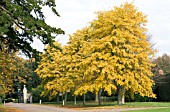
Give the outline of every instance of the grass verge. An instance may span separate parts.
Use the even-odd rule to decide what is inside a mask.
[[[170,107],[170,102],[130,102],[125,104],[126,106],[137,107]]]
[[[126,111],[129,112],[170,112],[170,108],[166,107],[168,108],[155,108],[142,110],[132,110],[134,111],[130,110],[132,111]]]

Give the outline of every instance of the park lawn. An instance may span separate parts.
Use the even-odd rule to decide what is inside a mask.
[[[118,106],[116,101],[114,102],[102,102],[100,106],[99,106],[97,102],[92,101],[88,101],[87,100],[86,105],[82,105],[84,104],[80,101],[77,102],[77,106],[76,104],[75,106],[73,101],[67,101],[64,106],[62,106],[62,102],[57,103],[55,102],[44,102],[43,105],[60,106],[58,107],[69,108],[81,109],[83,110],[94,109],[98,108],[99,109],[106,109],[121,108],[142,108],[157,107],[170,107],[170,102],[128,102],[124,105],[122,106]]]
[[[17,110],[19,109],[12,108],[5,106],[2,104],[0,104],[0,112],[24,112],[26,111]]]
[[[85,108],[99,108],[106,107],[104,108],[110,107],[114,107],[112,106],[117,107],[117,102],[101,102],[103,103],[99,106],[97,102],[93,101],[86,101],[85,105],[84,106],[82,101],[77,101],[75,106],[74,101],[66,101],[64,106],[62,106],[62,102],[57,102],[59,103],[55,102],[45,102],[41,103],[44,105],[55,106],[66,108],[82,108],[80,109]]]
[[[170,107],[168,108],[169,107],[165,108],[155,108],[142,110],[137,110],[125,111],[128,112],[170,112]]]
[[[139,107],[170,107],[170,102],[129,102],[125,104],[126,106]]]

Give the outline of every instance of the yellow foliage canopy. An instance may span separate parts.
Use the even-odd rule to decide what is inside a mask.
[[[112,94],[112,92],[117,90],[118,87],[122,87],[135,93],[138,93],[142,96],[156,97],[155,96],[152,91],[153,81],[150,79],[153,75],[150,68],[154,65],[151,62],[151,58],[154,54],[154,50],[150,48],[151,44],[147,39],[147,29],[145,28],[147,21],[146,17],[143,13],[139,11],[131,4],[127,3],[118,7],[113,8],[115,9],[109,11],[99,12],[98,13],[97,19],[91,22],[90,26],[77,31],[72,35],[70,37],[70,42],[64,47],[62,52],[58,50],[51,48],[47,48],[47,53],[42,55],[42,60],[36,72],[42,78],[44,78],[45,88],[51,91],[65,92],[69,89],[73,89],[76,95],[80,94],[81,95],[89,91],[97,93],[101,88],[108,92],[108,94]]]
[[[146,39],[148,38],[146,34],[147,30],[145,27],[147,20],[145,15],[140,12],[131,4],[126,3],[120,7],[115,7],[114,10],[99,12],[97,19],[91,22],[91,25],[86,32],[82,28],[82,32],[80,31],[77,32],[70,38],[74,40],[79,38],[79,43],[81,43],[82,47],[77,54],[81,53],[84,57],[79,66],[85,76],[83,80],[85,80],[85,83],[81,84],[80,88],[76,89],[76,94],[82,94],[82,91],[98,91],[101,87],[110,94],[112,93],[112,90],[116,90],[120,86],[124,87],[126,90],[130,90],[135,93],[138,93],[143,96],[156,97],[152,92],[152,88],[153,82],[150,78],[152,75],[151,68],[153,65],[150,57],[154,55],[154,50],[150,49],[151,43]],[[84,40],[84,37],[88,37],[88,39]],[[77,40],[73,43],[76,44]]]

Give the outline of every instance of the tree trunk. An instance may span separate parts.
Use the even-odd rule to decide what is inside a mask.
[[[0,105],[2,102],[2,98],[0,96]]]
[[[98,91],[95,95],[95,102],[98,102]]]
[[[59,102],[59,92],[57,95],[57,102]]]
[[[85,102],[86,98],[85,94],[83,94],[83,105],[85,105]]]
[[[65,101],[67,101],[67,95],[68,93],[66,91],[65,96]]]
[[[76,95],[74,95],[74,103],[76,106]]]
[[[64,96],[63,94],[62,96],[62,106],[64,106],[65,105]]]
[[[102,89],[100,89],[98,93],[98,102],[100,106],[101,104],[101,100],[100,96],[101,98]]]
[[[120,106],[124,104],[125,102],[125,90],[126,92],[125,88],[120,86],[118,89],[118,105]]]

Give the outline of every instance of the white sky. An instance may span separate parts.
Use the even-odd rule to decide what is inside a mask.
[[[49,9],[44,8],[44,12],[46,16],[46,23],[57,28],[61,28],[65,31],[66,35],[60,35],[56,38],[63,44],[64,44],[69,41],[69,37],[68,35],[73,33],[77,30],[82,28],[88,25],[88,23],[92,21],[96,17],[95,12],[98,11],[113,9],[114,6],[118,6],[126,1],[131,2],[133,1],[136,7],[141,11],[148,16],[148,23],[147,27],[149,31],[149,34],[153,35],[152,36],[152,43],[156,43],[155,48],[159,51],[157,55],[161,55],[164,53],[166,53],[170,55],[170,0],[56,0],[56,4],[57,6],[56,8],[61,17],[57,17],[52,14]],[[33,44],[34,47],[41,51],[44,47],[43,46],[40,42],[37,42]]]

